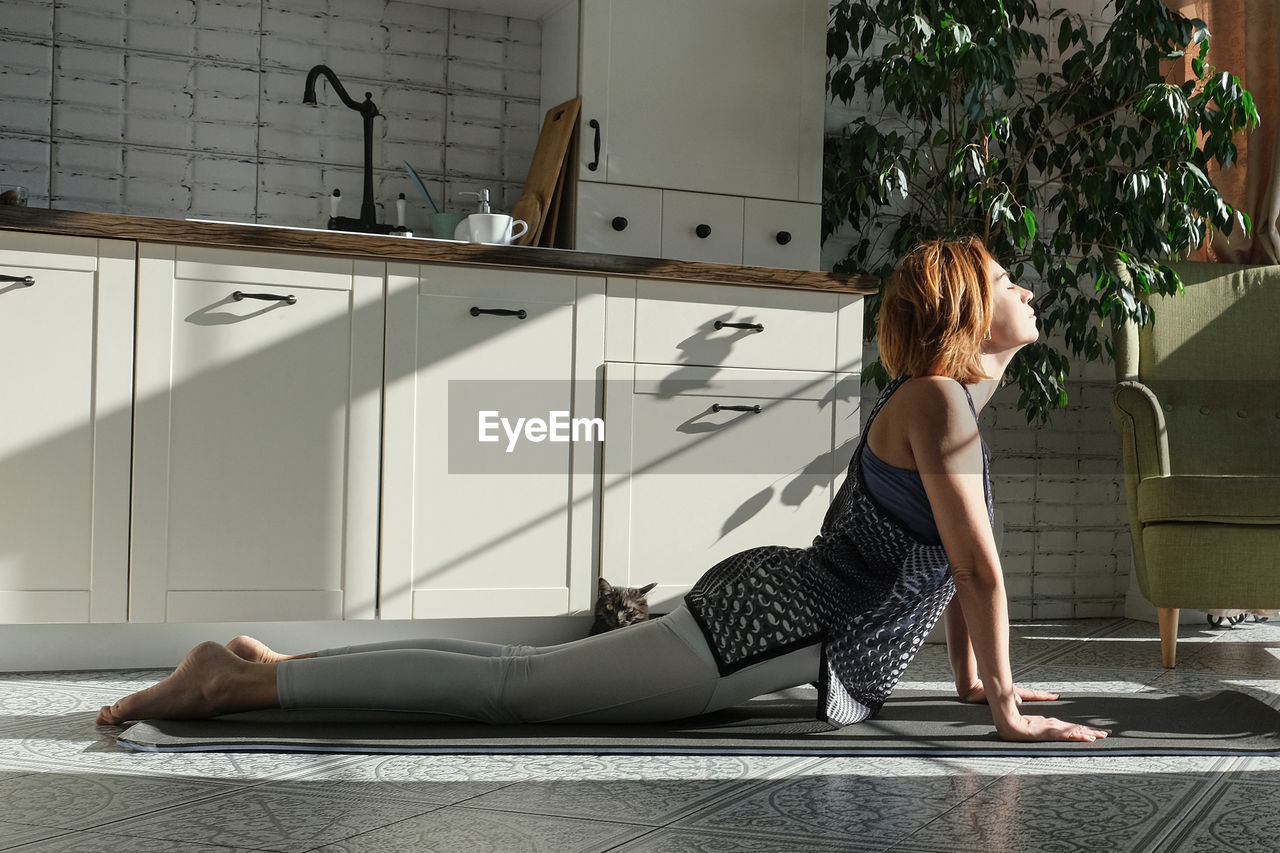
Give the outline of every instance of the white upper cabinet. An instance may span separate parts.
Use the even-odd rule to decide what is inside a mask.
[[[139,277],[130,615],[132,621],[205,621],[370,618],[375,613],[384,263],[337,258],[143,244],[139,250]]]
[[[582,0],[580,89],[583,97],[579,179],[737,196],[820,202],[825,40],[827,3],[820,0]],[[595,146],[597,133],[600,141],[598,161]]]
[[[582,0],[556,11],[543,22],[544,109],[581,94],[577,172],[576,249],[618,254],[648,254],[683,260],[815,269],[820,266],[820,217],[827,3],[822,0]],[[600,192],[601,186],[649,189],[662,195]],[[754,200],[770,201],[771,205],[743,206]]]
[[[0,420],[0,623],[124,621],[127,607],[129,459],[133,353],[134,243],[0,231],[0,394],[4,415]]]

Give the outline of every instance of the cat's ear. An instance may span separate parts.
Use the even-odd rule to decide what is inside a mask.
[[[613,590],[612,586],[602,575],[598,580],[598,593],[601,595],[607,594]]]
[[[641,588],[638,592],[639,595],[645,595],[657,586],[658,584],[657,582],[653,582]]]

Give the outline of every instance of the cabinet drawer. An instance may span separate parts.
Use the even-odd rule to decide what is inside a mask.
[[[660,612],[670,609],[704,571],[729,555],[750,547],[772,544],[806,547],[818,532],[839,473],[832,450],[835,374],[797,371],[763,371],[607,363],[605,417],[609,432],[605,443],[600,572],[612,582],[635,586],[656,582],[660,585],[648,598]]]
[[[636,362],[829,371],[835,369],[835,354],[838,300],[837,294],[745,287],[706,285],[692,286],[678,282],[646,281],[637,283],[635,321],[635,358]],[[751,324],[749,329],[728,324]]]
[[[743,261],[744,265],[788,269],[818,270],[820,266],[821,234],[821,205],[747,198],[744,204]]]
[[[662,192],[657,189],[583,182],[579,184],[576,235],[576,248],[583,251],[643,257],[658,257],[661,253],[662,225]]]
[[[743,246],[743,199],[738,197],[671,191],[663,191],[662,196],[662,257],[683,260],[731,264],[742,264]]]

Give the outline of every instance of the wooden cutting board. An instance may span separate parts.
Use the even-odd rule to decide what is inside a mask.
[[[549,110],[545,117],[522,194],[511,211],[512,217],[528,222],[528,230],[516,242],[521,245],[552,245],[542,238],[554,236],[554,222],[550,231],[547,227],[549,216],[558,185],[562,184],[572,137],[580,110],[581,98],[577,97]]]

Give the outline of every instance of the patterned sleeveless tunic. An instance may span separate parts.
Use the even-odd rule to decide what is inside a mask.
[[[870,426],[887,400],[907,379],[901,376],[886,388],[871,411],[843,482],[826,514],[820,533],[808,549],[769,545],[733,554],[707,571],[684,599],[704,634],[723,676],[754,663],[821,642],[818,717],[835,727],[866,720],[880,709],[956,591],[943,546],[920,543],[905,527],[879,507],[865,490],[861,474],[861,459]],[[989,518],[993,512],[989,480],[989,450],[983,441],[983,480]]]

